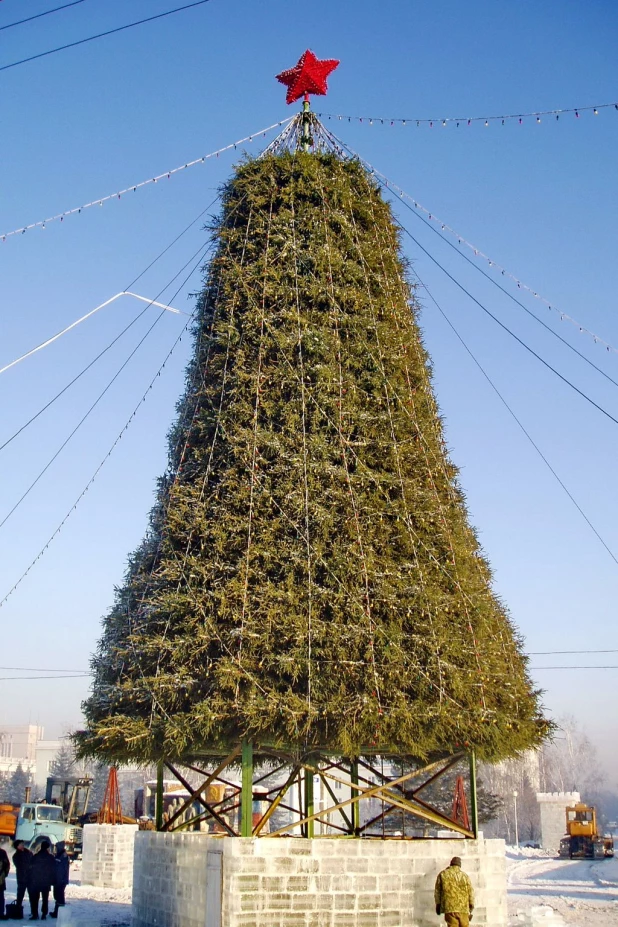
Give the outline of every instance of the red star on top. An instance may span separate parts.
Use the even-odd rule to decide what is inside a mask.
[[[288,87],[286,101],[289,105],[304,95],[307,99],[308,94],[323,95],[327,94],[327,76],[339,65],[340,61],[332,59],[320,60],[309,50],[305,50],[295,67],[284,71],[276,76],[279,81]]]

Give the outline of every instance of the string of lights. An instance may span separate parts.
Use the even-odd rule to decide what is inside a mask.
[[[284,125],[292,120],[295,116],[291,116],[214,151],[165,172],[132,185],[128,187],[57,214],[46,219],[40,220],[4,233],[0,234],[0,241],[4,242],[11,237],[24,234],[29,231],[37,228],[44,229],[51,223],[56,221],[63,222],[66,217],[80,214],[91,207],[102,206],[107,202],[120,199],[125,195],[136,191],[144,187],[170,178],[176,174],[220,155],[228,151],[237,149],[239,145],[252,142],[258,137],[264,137],[269,132]]]
[[[602,666],[594,665],[589,665],[585,666],[581,665],[582,666],[545,666],[531,667],[531,671],[550,670],[603,670],[618,669],[618,665],[606,665]]]
[[[594,332],[570,315],[562,310],[510,271],[489,256],[410,195],[337,137],[331,134],[333,141],[344,151],[349,155],[359,160],[379,181],[385,188],[395,194],[402,200],[408,201],[418,212],[422,212],[431,222],[440,226],[440,230],[457,239],[458,244],[471,250],[477,258],[485,261],[494,271],[511,280],[521,290],[526,292],[544,305],[549,310],[557,314],[561,321],[565,321],[577,328],[579,332],[592,339],[594,343],[602,346],[609,352],[618,354],[618,348],[613,345]]]
[[[66,674],[52,671],[52,674],[11,676],[0,677],[0,681],[25,681],[48,680],[73,679],[87,679],[91,677],[91,672],[83,672]],[[565,670],[569,671],[578,670],[614,670],[618,669],[618,665],[583,665],[577,666],[536,666],[530,667],[530,672],[553,670]],[[368,661],[354,661],[354,665],[370,665]],[[322,660],[321,663],[327,663],[331,661]],[[346,663],[351,661],[337,661]]]
[[[509,328],[454,277],[405,227],[401,226],[405,233],[442,272],[484,312],[527,351],[570,388],[618,426],[618,419],[602,406],[597,403],[588,395],[554,367]]]
[[[66,673],[83,675],[87,676],[91,674],[90,670],[71,668],[60,668],[56,669],[48,667],[44,668],[0,666],[0,671],[21,672],[52,673]],[[618,650],[568,650],[566,651],[553,651],[529,652],[528,656],[547,655],[582,655],[602,653],[618,653]]]
[[[465,126],[470,126],[476,123],[483,123],[486,128],[493,123],[504,125],[508,122],[515,121],[522,126],[525,120],[534,120],[535,124],[540,124],[544,117],[554,117],[557,122],[561,116],[571,115],[579,119],[582,113],[591,112],[594,116],[599,115],[601,110],[611,108],[618,110],[618,102],[611,102],[593,106],[575,107],[560,109],[534,111],[523,113],[481,116],[432,118],[359,116],[343,114],[323,113],[315,114],[320,118],[333,119],[350,122],[357,122],[369,125],[378,125],[420,127],[446,127],[452,124],[456,127]]]
[[[459,256],[533,319],[550,334],[609,382],[618,388],[618,382],[540,318],[533,312],[519,299],[502,285],[456,246],[450,239],[443,236],[436,226],[432,225],[423,215],[413,209],[406,200],[399,200],[413,216],[425,225]]]
[[[164,315],[163,310],[152,323],[136,345],[81,418],[58,448],[7,513],[0,521],[0,530],[3,527],[29,495],[75,435],[85,423],[120,375],[152,332]]]
[[[156,381],[160,376],[177,346],[188,329],[194,316],[195,311],[186,322],[182,330],[173,343],[163,362],[155,374],[123,427],[109,449],[88,481],[45,544],[5,595],[0,601],[0,609],[26,578],[37,563],[44,555],[87,493],[115,449],[135,418],[139,410],[145,402]],[[203,260],[201,253],[199,258],[187,275],[172,298],[172,302]]]
[[[4,666],[0,666],[0,671],[21,672],[52,673],[64,673],[88,675],[90,674],[90,670],[64,669],[22,667]]]
[[[567,650],[553,651],[531,652],[529,654],[530,656],[547,655],[580,655],[599,654],[618,653],[618,649],[600,650],[591,650],[581,649],[579,650]]]
[[[423,282],[415,271],[415,275],[418,281],[466,351],[492,389],[496,394],[519,428],[559,485],[616,565],[618,565],[618,559],[554,468],[492,379],[482,365],[449,317],[439,304],[431,292]]]
[[[134,317],[110,343],[101,351],[49,401],[32,416],[0,445],[0,452],[3,450],[52,405],[92,367],[102,357],[138,322],[150,307],[149,303],[143,310]],[[210,210],[219,197],[217,196],[186,226],[182,230],[127,286],[125,292],[135,285],[157,262],[163,256]],[[166,286],[161,293],[165,292]]]
[[[575,392],[604,415],[618,425],[618,419],[606,409],[597,403],[588,395],[554,367],[517,335],[464,287],[412,234],[405,226],[401,225],[401,229],[430,260],[463,292],[505,331],[527,351]],[[334,143],[349,155],[357,159],[375,176],[378,183],[385,189],[389,189],[389,180],[369,163],[343,142],[331,133],[326,130]]]
[[[52,679],[54,680],[72,678],[81,678],[79,679],[89,678],[84,674],[68,674],[66,675],[53,675],[47,676],[43,675],[31,676],[16,676],[0,677],[0,681],[23,681],[48,680]]]
[[[0,521],[0,530],[28,496],[89,417],[127,366],[161,320],[165,314],[166,307],[159,314],[93,402],[59,447],[4,517]],[[195,258],[199,253],[198,264],[202,261],[206,252],[210,245],[202,245],[168,283],[164,289],[168,288]]]
[[[97,306],[73,322],[57,333],[27,352],[0,368],[0,375],[46,347],[50,345],[104,308],[123,296],[130,296],[148,304],[150,306],[155,306],[169,311],[174,314],[189,315],[186,312],[137,294],[127,291],[122,291]]]

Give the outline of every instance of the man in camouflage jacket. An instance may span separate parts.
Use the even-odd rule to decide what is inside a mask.
[[[468,927],[474,907],[474,895],[472,885],[468,876],[461,868],[461,860],[458,856],[451,860],[449,867],[440,872],[435,882],[435,895],[436,915],[444,914],[448,927]]]

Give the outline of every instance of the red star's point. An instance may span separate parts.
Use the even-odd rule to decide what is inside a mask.
[[[277,75],[277,79],[288,87],[286,101],[289,105],[297,100],[302,96],[310,94],[317,95],[325,95],[327,91],[327,76],[339,65],[339,61],[334,59],[320,60],[309,50],[305,50],[295,67],[284,71]]]

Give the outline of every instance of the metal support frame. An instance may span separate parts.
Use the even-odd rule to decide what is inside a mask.
[[[303,828],[303,835],[308,838],[314,838],[314,821],[312,817],[314,813],[314,773],[305,768],[304,771],[304,810],[307,821]]]
[[[250,741],[243,741],[242,746],[242,773],[241,796],[241,810],[240,833],[241,837],[251,837],[253,832],[253,774],[254,768],[253,745]]]
[[[351,786],[350,791],[352,799],[354,799],[351,810],[352,820],[351,834],[358,837],[360,833],[360,805],[358,799],[362,793],[358,790],[359,780],[359,761],[357,757],[350,762],[350,780]]]
[[[302,118],[302,123],[301,146],[303,151],[308,153],[310,151],[312,140],[310,131],[311,119],[309,114],[310,112],[310,104],[308,96],[306,95],[303,103]]]
[[[163,783],[164,767],[164,761],[160,760],[157,765],[156,799],[155,810],[155,825],[157,830],[163,830],[163,797],[164,787]]]
[[[454,831],[469,839],[478,835],[476,788],[476,767],[474,755],[460,753],[413,769],[409,758],[401,768],[401,775],[391,779],[372,764],[370,754],[351,758],[335,757],[316,750],[303,756],[272,748],[256,747],[249,741],[245,741],[225,757],[209,757],[174,763],[160,761],[157,770],[156,826],[159,830],[206,829],[212,836],[275,837],[315,837],[328,836],[398,839],[386,830],[383,822],[399,812],[402,816],[401,839],[419,839],[423,830],[428,834],[430,826]],[[468,827],[432,805],[422,792],[463,761],[469,764],[471,821]],[[164,766],[188,793],[166,821],[163,811],[163,772]],[[315,808],[314,781],[316,775],[333,803],[319,810]],[[381,804],[381,813],[364,820],[360,811],[372,798]],[[288,822],[271,829],[276,811],[288,812]],[[193,785],[179,767],[201,775],[202,782]],[[315,821],[321,822],[321,833],[316,833]],[[262,783],[259,796],[254,787]],[[261,817],[256,817],[257,807],[261,807]],[[410,828],[410,818],[418,822]],[[220,787],[208,792],[210,785]],[[254,807],[254,798],[261,803]],[[382,826],[376,834],[376,825]]]
[[[474,838],[477,839],[479,830],[478,811],[477,779],[476,758],[474,751],[471,751],[469,755],[470,782],[471,814],[471,822]]]
[[[119,825],[123,824],[123,817],[118,783],[117,766],[110,766],[103,802],[97,816],[97,823]]]

